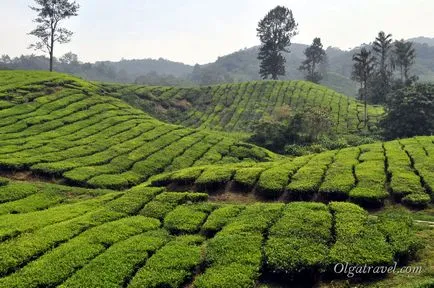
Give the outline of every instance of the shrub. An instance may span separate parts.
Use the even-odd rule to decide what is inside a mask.
[[[200,202],[208,200],[208,194],[198,193],[163,192],[157,196],[154,200],[146,204],[140,212],[140,214],[149,217],[160,219],[164,219],[165,215],[174,209],[179,205],[189,202]]]
[[[244,168],[237,169],[237,170],[234,177],[234,181],[242,187],[251,188],[255,185],[258,180],[260,175],[265,169],[266,168],[254,167]]]
[[[367,206],[375,206],[382,205],[384,200],[388,197],[388,193],[386,192],[385,187],[386,177],[384,169],[384,161],[376,160],[367,160],[359,164],[355,168],[356,176],[359,181],[356,187],[350,191],[350,198],[355,202],[362,205]],[[377,157],[373,154],[367,156],[365,157],[371,159]]]
[[[391,246],[396,259],[401,262],[405,262],[415,257],[417,250],[422,247],[419,241],[413,233],[413,219],[410,213],[402,208],[397,211],[384,211],[379,216],[379,228],[386,237],[387,241]]]
[[[164,230],[155,230],[157,231],[146,232],[130,238],[124,241],[117,243],[112,246],[105,252],[94,259],[88,264],[81,269],[61,285],[58,287],[117,287],[122,286],[137,266],[145,260],[168,241],[169,237],[168,233]]]
[[[120,241],[125,240],[134,235],[158,228],[160,224],[159,220],[139,216],[135,216],[104,224],[91,229],[83,233],[79,236],[60,246],[27,265],[17,273],[13,274],[4,278],[0,279],[0,286],[9,287],[13,286],[20,287],[44,287],[57,285],[67,279],[73,272],[82,267],[95,257],[106,250],[106,247]]]
[[[201,248],[199,245],[203,242],[204,238],[197,236],[180,236],[167,244],[157,251],[136,274],[129,285],[130,288],[138,287],[142,288],[159,287],[179,287],[191,277],[193,269],[201,263]]]
[[[138,186],[129,190],[122,196],[113,201],[109,202],[106,207],[115,211],[133,215],[139,212],[142,207],[149,202],[156,196],[162,192],[163,192],[163,189],[157,188],[151,188]]]
[[[0,186],[6,186],[9,182],[10,181],[6,178],[0,177]]]
[[[235,171],[233,167],[227,165],[225,166],[213,166],[205,168],[202,174],[197,178],[195,183],[199,186],[199,189],[209,189],[214,188],[219,185],[223,185],[230,181]]]
[[[213,235],[234,219],[244,208],[243,206],[239,205],[229,205],[222,207],[215,210],[211,213],[202,227],[202,231],[207,235]]]
[[[299,169],[296,174],[292,176],[291,180],[287,187],[291,197],[298,200],[310,200],[318,189],[321,183],[323,177],[326,171],[328,165],[332,162],[335,152],[326,152],[313,157],[307,164]]]
[[[368,222],[368,213],[356,205],[350,203],[336,202],[331,202],[330,208],[335,218],[336,241],[330,250],[329,258],[331,263],[347,263],[350,265],[388,265],[392,263],[393,259],[393,252],[391,248],[387,243],[385,237],[378,229],[376,225]]]
[[[194,283],[194,287],[201,288],[234,288],[232,287],[247,288],[255,286],[255,281],[258,277],[258,271],[254,266],[238,264],[239,263],[231,263],[227,265],[214,266],[206,269],[204,274],[200,275],[195,279]]]
[[[265,251],[268,270],[269,269],[274,272],[286,274],[292,274],[307,270],[313,271],[326,268],[328,251],[328,245],[331,241],[332,216],[329,211],[326,205],[318,203],[295,202],[287,205],[284,209],[283,216],[270,228],[269,239],[265,246]]]
[[[385,119],[379,124],[383,127],[385,136],[390,139],[395,138],[402,138],[411,137],[417,135],[432,135],[434,132],[434,85],[430,84],[416,84],[416,86],[411,86],[394,92],[388,99],[387,104],[389,111]]]
[[[406,196],[402,199],[402,203],[409,206],[417,208],[425,208],[431,201],[431,196],[425,193],[413,193]]]
[[[3,225],[0,231],[0,239],[2,239],[17,235],[21,233],[37,229],[60,222],[68,220],[82,215],[98,208],[101,208],[103,204],[114,199],[119,195],[116,193],[111,193],[93,199],[82,201],[77,203],[62,205],[45,210],[32,212],[23,214],[9,214],[0,216]]]
[[[2,186],[1,184],[0,187],[0,203],[1,203],[18,200],[29,196],[38,192],[40,190],[35,185],[27,183],[12,182],[7,185]]]
[[[197,178],[199,178],[203,171],[203,168],[202,168],[190,167],[192,168],[187,168],[180,171],[175,171],[171,177],[171,180],[176,183],[181,185],[192,184],[196,181]]]
[[[179,206],[175,209],[167,214],[164,220],[164,227],[172,233],[178,234],[181,233],[186,233],[193,234],[199,231],[201,226],[207,218],[208,214],[202,211],[201,212],[199,207],[195,204],[191,205],[185,205]]]
[[[291,176],[311,158],[309,157],[302,157],[298,158],[295,158],[293,162],[283,162],[278,163],[273,167],[265,171],[261,174],[259,179],[257,188],[260,195],[266,198],[276,198],[280,196],[283,192],[285,188],[288,183]]]

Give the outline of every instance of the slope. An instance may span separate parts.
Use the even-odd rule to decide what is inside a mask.
[[[194,191],[207,191],[212,194],[232,192],[245,194],[252,193],[259,199],[287,201],[344,201],[349,200],[365,207],[381,207],[387,199],[390,203],[399,202],[412,207],[425,208],[434,198],[434,160],[434,136],[425,136],[380,143],[370,144],[312,155],[278,161],[262,163],[244,163],[229,165],[211,165],[200,167],[195,167],[155,176],[149,180],[152,186],[166,186],[171,189]]]
[[[231,132],[250,132],[255,122],[267,115],[272,115],[286,104],[295,112],[299,111],[308,105],[324,107],[330,109],[336,132],[342,134],[353,133],[363,129],[363,104],[353,98],[347,97],[323,86],[304,81],[253,81],[241,83],[189,88],[144,86],[112,84],[102,84],[103,88],[111,95],[118,97],[160,119],[185,126],[200,128],[208,128]],[[368,130],[375,130],[377,122],[384,112],[383,107],[368,105]]]
[[[296,279],[308,279],[312,285],[334,265],[348,262],[354,265],[389,265],[413,255],[418,246],[414,234],[410,215],[404,211],[397,213],[383,212],[371,218],[364,209],[350,203],[274,203],[260,203],[249,205],[230,205],[208,202],[206,194],[170,192],[162,189],[139,186],[123,192],[86,190],[47,184],[18,182],[12,181],[0,184],[0,287],[10,288],[53,287],[197,287],[253,287],[268,278],[282,279],[287,284]],[[43,205],[30,200],[33,198],[49,199],[55,191],[67,191],[71,193],[58,192],[58,197],[76,198],[68,202],[48,203]],[[328,277],[332,279],[341,278],[339,274],[331,272]],[[429,277],[430,270],[425,271],[420,277]],[[18,194],[21,190],[31,191],[26,194]],[[77,201],[79,195],[87,197]],[[15,213],[7,214],[11,209],[15,209]]]
[[[241,143],[217,133],[186,128],[161,122],[117,99],[102,94],[99,87],[87,82],[61,74],[39,72],[5,71],[0,73],[0,168],[11,170],[28,170],[44,175],[61,177],[76,185],[84,185],[97,187],[124,188],[139,184],[154,174],[202,164],[217,163],[232,163],[244,160],[254,161],[266,161],[278,156],[266,150],[249,144]]]

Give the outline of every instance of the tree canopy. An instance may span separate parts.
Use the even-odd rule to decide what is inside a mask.
[[[261,60],[260,67],[260,74],[263,79],[268,79],[269,76],[275,80],[280,76],[285,75],[285,65],[286,60],[282,53],[283,52],[289,52],[289,47],[291,44],[291,38],[297,34],[297,29],[298,25],[295,21],[292,11],[285,7],[281,6],[277,6],[277,7],[268,12],[266,16],[258,23],[257,34],[262,44],[258,55],[258,59]]]
[[[28,34],[32,35],[40,39],[29,47],[37,50],[41,50],[49,54],[50,60],[50,71],[53,71],[53,59],[55,42],[56,43],[62,44],[70,42],[73,32],[60,26],[60,22],[65,19],[78,15],[79,6],[75,1],[71,2],[67,0],[35,0],[37,6],[31,6],[30,8],[38,13],[37,18],[33,21],[37,23],[37,27]]]
[[[326,53],[321,42],[321,39],[317,37],[313,41],[312,45],[306,48],[304,52],[306,59],[302,63],[302,64],[299,68],[299,70],[307,72],[306,73],[305,79],[314,83],[319,83],[323,77],[321,72],[316,70],[320,67],[318,66],[325,61]]]

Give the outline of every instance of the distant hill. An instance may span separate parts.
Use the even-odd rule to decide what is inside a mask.
[[[259,45],[251,48],[246,48],[218,58],[215,62],[203,65],[197,65],[193,66],[160,58],[156,60],[152,59],[145,59],[123,60],[117,62],[107,61],[93,63],[84,63],[78,62],[66,63],[55,60],[55,70],[73,74],[89,80],[108,82],[133,83],[146,85],[181,86],[208,85],[226,83],[251,81],[260,79],[259,70],[259,62],[257,58]],[[328,47],[326,51],[328,60],[326,64],[322,65],[321,69],[325,76],[321,84],[349,96],[357,96],[358,84],[351,80],[352,62],[352,56],[359,47],[346,51],[333,47]],[[418,76],[421,81],[434,81],[434,38],[422,37],[409,39],[414,42],[417,56],[412,73]],[[48,68],[48,59],[43,56],[20,56],[13,59],[0,57],[0,69],[13,69],[42,70]],[[297,69],[304,58],[303,52],[308,45],[293,43],[290,47],[291,53],[285,55],[287,60],[286,65],[286,76],[280,80],[303,80],[303,74]]]
[[[409,41],[410,41],[421,44],[426,44],[430,46],[434,46],[434,38],[427,37],[421,36],[422,37],[417,37],[409,39]]]
[[[188,65],[181,63],[159,58],[158,60],[150,59],[140,59],[126,60],[124,59],[118,62],[107,61],[97,62],[95,64],[101,63],[107,65],[111,67],[117,71],[123,71],[133,77],[138,77],[138,76],[154,72],[161,75],[168,74],[172,75],[176,77],[185,77],[193,71],[193,66]]]

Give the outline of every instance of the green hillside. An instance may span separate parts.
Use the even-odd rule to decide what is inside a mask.
[[[160,119],[190,127],[209,128],[226,131],[250,131],[255,122],[267,115],[274,115],[283,105],[289,105],[294,112],[299,111],[307,105],[314,105],[330,109],[334,123],[336,132],[344,134],[355,132],[363,128],[363,104],[353,98],[345,96],[323,86],[304,81],[252,81],[238,84],[225,84],[212,86],[188,88],[106,84],[102,86],[111,94],[118,97]],[[374,129],[379,119],[384,112],[383,108],[379,106],[368,106],[368,129]]]
[[[212,165],[201,167],[194,167],[157,176],[151,181],[152,185],[174,187],[180,186],[187,190],[196,191],[207,191],[211,193],[221,191],[232,191],[236,193],[253,193],[260,199],[278,199],[284,201],[327,201],[348,200],[367,207],[376,207],[384,205],[384,201],[398,202],[415,207],[426,207],[433,197],[434,185],[434,165],[432,159],[434,152],[434,137],[426,136],[381,143],[370,144],[312,155],[277,161],[261,163],[245,163],[230,165]]]
[[[332,269],[335,264],[348,262],[357,265],[391,265],[396,261],[411,256],[419,245],[411,230],[413,225],[408,213],[384,212],[372,218],[361,208],[351,203],[333,202],[327,205],[321,203],[295,202],[290,204],[276,203],[260,203],[248,205],[231,205],[207,202],[207,194],[171,192],[156,188],[137,187],[123,192],[81,189],[38,183],[33,184],[11,181],[0,186],[0,288],[24,287],[182,287],[189,285],[196,287],[251,287],[266,277],[288,275],[296,278],[305,275],[317,277]],[[425,271],[416,281],[423,284],[429,276]]]
[[[39,72],[0,72],[0,84],[9,83],[0,87],[1,98],[0,123],[0,166],[9,169],[30,170],[39,174],[61,176],[70,183],[96,187],[124,188],[139,184],[152,175],[166,171],[171,171],[196,165],[215,163],[234,163],[242,160],[257,161],[266,161],[278,156],[266,150],[249,144],[239,142],[216,133],[186,128],[161,122],[117,99],[98,94],[99,87],[62,74],[50,74]]]
[[[337,133],[349,133],[359,130],[361,110],[360,103],[325,88],[303,82],[261,81],[196,88],[176,88],[92,83],[63,74],[40,72],[0,71],[0,288],[81,287],[138,287],[143,288],[180,287],[211,288],[300,286],[341,287],[363,284],[384,287],[431,287],[434,274],[433,236],[434,136],[426,136],[365,145],[294,158],[278,155],[260,147],[238,141],[230,132],[244,132],[251,128],[249,123],[287,103],[296,109],[308,104],[330,107],[334,113]],[[348,276],[334,272],[335,265],[342,263],[353,265],[393,265],[396,261],[400,267],[407,264],[424,267],[420,274],[385,275],[364,275],[338,285]],[[383,111],[381,107],[369,107],[371,130]],[[134,108],[123,100],[141,108]]]

